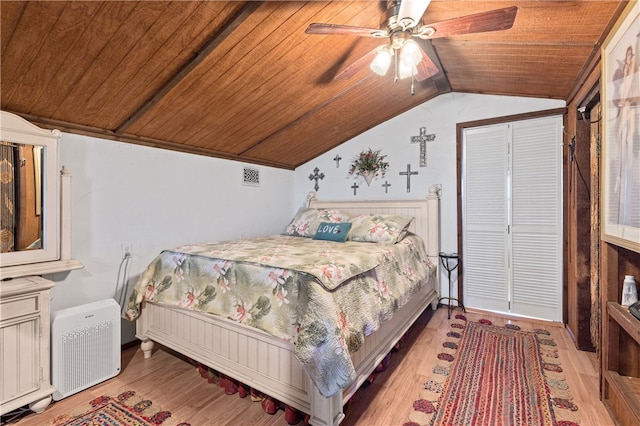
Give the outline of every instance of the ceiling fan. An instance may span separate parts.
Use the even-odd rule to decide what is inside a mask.
[[[422,24],[422,17],[431,0],[387,0],[387,10],[385,19],[381,24],[380,29],[343,25],[320,23],[312,23],[306,30],[306,34],[339,35],[350,35],[388,39],[388,43],[379,46],[362,57],[337,74],[333,79],[348,79],[368,64],[374,73],[385,76],[394,58],[395,80],[412,77],[412,94],[414,93],[413,80],[422,81],[438,73],[438,69],[421,46],[412,39],[416,38],[426,40],[457,35],[504,30],[512,28],[518,8],[513,6],[460,17],[429,24]]]

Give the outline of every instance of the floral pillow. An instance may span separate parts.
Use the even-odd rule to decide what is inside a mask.
[[[348,222],[350,221],[350,216],[345,212],[334,209],[301,208],[297,213],[289,224],[284,230],[284,234],[287,235],[312,238],[315,235],[321,222],[337,223]]]
[[[351,218],[352,226],[348,237],[348,241],[369,242],[387,244],[394,244],[401,240],[405,235],[410,224],[413,220],[413,217],[396,215],[359,215]]]

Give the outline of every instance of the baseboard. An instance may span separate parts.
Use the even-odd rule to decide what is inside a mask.
[[[545,326],[549,326],[561,328],[567,328],[564,323],[541,319],[537,318],[533,318],[520,315],[506,313],[486,310],[481,310],[483,309],[465,307],[467,313],[481,314],[488,314],[510,320],[521,320],[536,324],[544,324]]]
[[[140,346],[141,342],[138,338],[135,339],[129,342],[127,342],[121,345],[121,351],[124,351],[133,347]]]

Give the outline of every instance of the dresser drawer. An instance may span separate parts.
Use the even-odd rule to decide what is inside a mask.
[[[38,313],[40,309],[40,293],[34,293],[27,295],[4,299],[0,303],[0,321],[6,321],[18,317]]]

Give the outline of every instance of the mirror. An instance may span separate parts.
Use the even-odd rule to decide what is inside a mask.
[[[19,116],[2,111],[0,126],[0,184],[2,191],[0,202],[0,263],[2,267],[51,261],[59,259],[59,221],[57,149],[60,132],[42,129],[30,123]]]
[[[42,249],[43,245],[43,200],[42,196],[43,184],[43,146],[20,144],[0,140],[0,188],[3,195],[0,199],[0,253],[7,253],[17,251]]]

